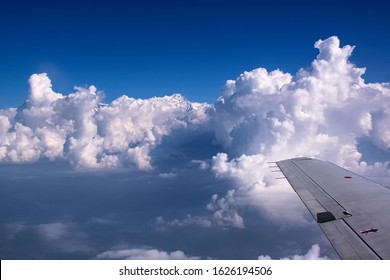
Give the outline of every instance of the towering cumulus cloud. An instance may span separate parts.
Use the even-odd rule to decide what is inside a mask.
[[[250,72],[244,72],[236,81],[228,81],[223,95],[216,104],[215,124],[217,140],[234,156],[262,154],[269,160],[278,160],[286,157],[302,155],[321,157],[352,168],[358,167],[361,154],[356,150],[359,137],[368,137],[383,149],[389,149],[390,140],[388,136],[389,122],[390,89],[389,84],[366,84],[361,77],[366,69],[356,67],[348,61],[353,49],[350,45],[340,48],[338,37],[332,37],[324,41],[318,40],[314,46],[319,49],[320,53],[308,69],[302,69],[294,76],[276,70],[268,73],[266,69],[256,69]]]
[[[365,70],[357,67],[348,61],[354,47],[348,46],[341,47],[338,37],[331,37],[323,41],[319,40],[314,45],[320,52],[309,68],[301,69],[295,76],[278,70],[270,72],[262,68],[241,74],[236,80],[227,81],[224,93],[215,105],[215,114],[213,118],[217,141],[225,148],[226,152],[218,154],[212,158],[212,169],[218,177],[232,180],[236,189],[235,196],[238,203],[257,205],[271,217],[295,221],[303,221],[301,215],[285,215],[286,211],[293,209],[295,200],[291,198],[291,189],[282,185],[281,181],[275,182],[275,173],[270,172],[267,162],[300,156],[310,156],[325,159],[362,173],[370,174],[370,172],[388,173],[388,162],[378,162],[372,165],[362,161],[362,154],[359,150],[359,140],[365,138],[382,150],[389,151],[390,147],[390,87],[388,83],[367,84],[361,77]]]

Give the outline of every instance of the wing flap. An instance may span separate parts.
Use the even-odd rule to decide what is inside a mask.
[[[339,255],[341,259],[360,259],[371,260],[380,259],[372,249],[366,245],[347,224],[341,219],[333,221],[324,223],[320,223],[319,226],[326,236]]]

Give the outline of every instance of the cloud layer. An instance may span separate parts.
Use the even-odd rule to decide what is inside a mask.
[[[242,74],[235,80],[227,81],[224,92],[215,105],[190,102],[179,94],[148,99],[136,99],[125,96],[120,97],[108,104],[103,103],[103,94],[92,85],[88,88],[76,87],[76,92],[66,95],[54,92],[49,78],[45,73],[32,75],[29,80],[30,93],[25,103],[17,109],[13,108],[0,111],[0,161],[16,163],[32,162],[42,158],[54,159],[63,158],[80,168],[119,167],[130,163],[142,170],[152,170],[150,151],[160,143],[163,137],[170,135],[173,130],[206,125],[212,119],[211,129],[215,131],[216,139],[232,157],[259,154],[271,161],[300,155],[321,157],[349,167],[365,170],[360,161],[361,155],[357,146],[359,138],[367,137],[380,148],[390,150],[390,105],[390,87],[388,83],[366,84],[361,76],[366,70],[348,62],[354,48],[348,45],[341,48],[339,39],[335,36],[314,43],[320,53],[308,68],[302,69],[294,75],[277,70],[269,72],[262,67]]]
[[[310,156],[325,159],[364,174],[389,175],[388,162],[382,160],[372,164],[365,162],[359,144],[362,138],[371,143],[377,150],[390,152],[390,83],[366,83],[362,77],[366,69],[357,67],[349,61],[354,47],[347,45],[341,48],[339,39],[334,36],[324,40],[318,40],[314,46],[320,51],[309,67],[303,68],[295,74],[285,73],[279,70],[269,71],[261,67],[242,74],[235,80],[228,80],[222,95],[214,105],[187,101],[181,94],[147,99],[136,99],[125,96],[120,97],[108,104],[104,103],[104,95],[93,86],[88,88],[76,87],[75,92],[67,95],[54,92],[49,77],[45,74],[35,74],[30,77],[30,93],[22,107],[0,110],[0,163],[22,163],[33,162],[43,159],[68,161],[77,169],[135,168],[144,171],[152,171],[164,165],[153,153],[165,139],[171,137],[171,143],[190,131],[192,136],[209,131],[215,135],[214,141],[196,143],[196,149],[210,150],[214,145],[220,145],[225,150],[209,158],[190,158],[188,164],[207,172],[212,172],[218,180],[226,180],[230,190],[212,195],[205,206],[212,214],[212,218],[191,216],[175,222],[159,221],[166,224],[187,224],[231,226],[245,229],[245,222],[240,211],[246,207],[254,207],[271,219],[289,224],[305,224],[305,212],[286,183],[276,179],[275,173],[270,172],[269,162],[299,156]],[[180,165],[160,173],[161,180],[171,180],[180,175]]]

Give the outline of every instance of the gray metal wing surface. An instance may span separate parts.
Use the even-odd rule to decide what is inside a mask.
[[[296,158],[275,162],[278,166],[290,184],[316,220],[318,224],[342,259],[390,259],[390,189],[380,184],[326,161],[308,158]]]

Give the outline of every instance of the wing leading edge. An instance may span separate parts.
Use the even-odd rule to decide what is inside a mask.
[[[390,259],[390,189],[386,187],[329,162],[308,158],[296,158],[275,162],[278,166],[290,184],[308,209],[339,255],[341,259]]]

